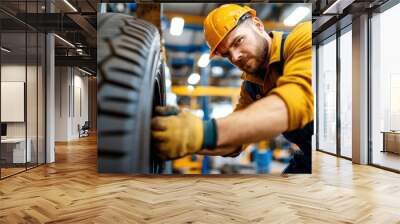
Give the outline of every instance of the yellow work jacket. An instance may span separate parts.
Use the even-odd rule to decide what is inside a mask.
[[[312,80],[312,26],[311,22],[305,22],[299,24],[288,34],[284,43],[283,57],[284,61],[283,67],[283,71],[280,71],[281,53],[281,44],[283,32],[271,32],[272,41],[270,58],[264,79],[259,76],[251,74],[243,73],[241,78],[246,81],[256,84],[260,90],[257,94],[256,99],[253,99],[243,83],[241,89],[240,98],[235,110],[243,109],[256,100],[269,95],[275,94],[282,98],[286,104],[288,111],[288,131],[302,128],[311,121],[313,120],[313,93],[311,84]]]

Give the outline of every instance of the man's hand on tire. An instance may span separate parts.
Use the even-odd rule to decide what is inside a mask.
[[[172,106],[157,106],[155,109],[155,115],[158,116],[163,116],[178,115],[181,111],[178,107]]]
[[[157,116],[153,118],[151,123],[153,144],[157,154],[161,159],[168,160],[179,158],[198,152],[202,147],[204,138],[203,121],[194,115],[188,112],[180,112],[170,107],[157,107],[155,113],[163,116]]]

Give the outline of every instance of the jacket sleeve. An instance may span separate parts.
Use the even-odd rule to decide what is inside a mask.
[[[288,131],[304,127],[308,123],[313,120],[313,94],[311,85],[312,73],[312,41],[311,22],[306,22],[297,26],[289,35],[285,43],[284,55],[285,61],[283,75],[277,80],[277,87],[270,92],[270,94],[275,94],[281,97],[287,106],[288,112]]]

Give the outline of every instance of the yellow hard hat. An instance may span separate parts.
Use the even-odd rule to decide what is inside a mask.
[[[210,59],[215,55],[215,51],[217,47],[220,43],[226,36],[229,32],[235,28],[239,20],[244,14],[249,13],[253,16],[256,16],[256,11],[246,6],[242,6],[234,4],[227,4],[219,7],[210,12],[207,16],[204,22],[204,33],[207,43],[211,50],[210,55]]]

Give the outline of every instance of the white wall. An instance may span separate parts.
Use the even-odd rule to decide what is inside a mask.
[[[1,108],[3,108],[1,111],[1,122],[24,122],[25,120],[24,116],[25,90],[25,82],[9,82],[1,81]]]
[[[68,97],[70,79],[69,74],[69,68],[65,67],[56,67],[55,70],[55,141],[68,141],[68,128],[69,130],[68,124],[69,110],[68,112],[69,105],[68,100],[69,102],[69,95]]]
[[[25,65],[2,65],[1,68],[2,81],[20,81],[25,82]],[[32,69],[32,67],[28,67],[28,69]]]
[[[88,78],[85,76],[80,76],[84,73],[80,73],[79,70],[75,70],[74,81],[73,86],[74,84],[74,103],[72,125],[73,129],[72,130],[72,135],[74,136],[78,136],[78,130],[77,128],[78,124],[83,125],[85,121],[88,121]],[[76,71],[79,71],[78,75],[76,75]]]
[[[55,121],[56,125],[55,138],[56,141],[67,141],[79,138],[78,128],[78,124],[83,125],[88,119],[88,78],[81,72],[78,69],[70,67],[56,67],[56,80],[55,87],[56,85],[55,98]]]

